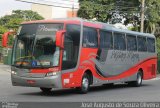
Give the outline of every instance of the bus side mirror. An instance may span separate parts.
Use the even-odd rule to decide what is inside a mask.
[[[59,30],[61,31],[57,31],[56,34],[56,46],[62,48],[64,48],[64,35],[66,31],[64,30]]]
[[[12,46],[8,46],[8,39],[9,35],[16,33],[14,32],[5,32],[2,36],[2,47],[10,47]]]

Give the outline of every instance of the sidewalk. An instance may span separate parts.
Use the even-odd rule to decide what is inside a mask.
[[[0,68],[10,68],[10,65],[5,65],[1,63],[0,64]]]
[[[11,72],[11,67],[8,65],[0,64],[0,74],[9,73]]]

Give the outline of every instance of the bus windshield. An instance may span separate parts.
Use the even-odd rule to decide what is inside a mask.
[[[59,64],[59,56],[60,54],[59,47],[56,47],[55,42],[55,37],[56,31],[63,29],[63,24],[25,24],[21,26],[18,33],[17,34],[17,39],[16,39],[13,51],[13,55],[12,64],[13,65],[17,67],[21,67],[36,68],[46,68],[56,66],[60,65]]]

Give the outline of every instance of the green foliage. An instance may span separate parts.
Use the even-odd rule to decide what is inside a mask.
[[[8,29],[5,27],[1,25],[0,26],[0,35],[7,31]]]
[[[117,23],[121,22],[121,20],[125,18],[127,20],[123,23],[126,25],[130,23],[133,25],[133,29],[132,30],[136,31],[140,31],[140,26],[141,20],[140,16],[141,12],[141,1],[143,0],[79,0],[80,2],[80,8],[78,12],[78,16],[87,19],[95,19],[98,21],[105,22],[105,23],[109,21],[111,23]],[[144,31],[148,33],[153,33],[154,35],[156,27],[159,26],[160,22],[160,11],[159,13],[160,7],[160,0],[145,0],[145,8],[144,6],[145,14],[145,22]]]
[[[6,25],[6,26],[8,29],[12,29],[12,30],[16,31],[19,26],[19,24],[23,22],[23,19],[19,18],[13,18],[11,19],[10,19]]]
[[[157,41],[157,49],[158,57],[160,57],[160,38],[157,38],[156,43]]]
[[[133,16],[133,12],[137,11],[139,7],[139,3],[138,0],[128,0],[130,1],[126,0],[79,0],[80,4],[80,8],[78,12],[78,16],[86,19],[96,19],[98,21],[104,22],[108,22],[110,19],[112,23],[116,23],[118,20],[118,22],[124,18],[125,17]],[[119,18],[114,15],[118,15],[122,17]]]
[[[45,19],[36,12],[34,12],[30,10],[23,10],[25,11],[21,10],[15,10],[11,13],[13,13],[13,17],[15,18],[19,18],[24,20],[25,21],[39,20]]]
[[[146,8],[145,14],[148,20],[150,20],[152,22],[156,22],[160,20],[160,16],[159,18],[160,14],[159,12],[160,6],[160,0],[146,0],[146,4],[145,2],[146,6],[145,8]]]
[[[158,24],[160,20],[160,11],[159,13],[160,7],[160,0],[145,0],[145,6],[144,8],[145,12],[144,10],[145,16],[144,26],[144,30],[146,33],[150,33],[154,34],[156,29],[157,26],[158,28],[159,24]],[[136,13],[136,12],[131,13],[135,15],[132,17],[127,17],[127,19],[125,23],[126,24],[131,23],[135,26],[133,27],[136,27],[140,25],[141,18],[140,17],[141,8],[139,8],[139,12]],[[141,7],[141,0],[139,0],[139,5],[137,6]]]
[[[9,30],[11,29],[16,31],[20,23],[24,22],[25,21],[40,20],[45,19],[36,12],[34,12],[30,10],[14,10],[12,13],[12,15],[7,15],[1,18],[0,19],[0,26],[2,26],[2,25],[8,29]]]
[[[36,12],[34,12],[30,10],[14,10],[11,15],[6,15],[0,18],[0,49],[2,48],[1,45],[1,40],[2,36],[1,36],[3,33],[8,31],[11,30],[17,31],[18,28],[21,23],[25,21],[40,20],[45,19]],[[9,45],[12,45],[13,39],[13,37],[9,37]]]
[[[156,29],[157,26],[158,28],[159,24],[158,24],[160,20],[160,11],[159,13],[160,7],[160,0],[146,0],[145,5],[146,3],[145,10],[145,17],[146,15],[145,24],[145,32],[154,34]]]
[[[79,0],[80,4],[80,8],[78,12],[78,16],[86,19],[95,19],[99,21],[105,22],[109,21],[108,20],[111,16],[108,14],[110,10],[111,11],[113,8],[114,3],[113,1],[115,0]]]
[[[157,63],[158,61],[158,68],[157,66],[159,74],[160,72],[160,38],[157,38],[156,43],[157,41],[157,49],[158,59]]]

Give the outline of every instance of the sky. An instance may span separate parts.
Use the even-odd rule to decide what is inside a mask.
[[[12,10],[18,10],[16,9],[25,10],[30,10],[31,8],[31,3],[27,3],[14,0],[0,0],[0,17],[1,17],[7,14],[11,14]],[[48,1],[53,1],[51,2],[55,1],[53,2],[64,1],[71,1],[78,2],[78,0],[45,0]],[[39,1],[37,0],[33,0],[34,1]],[[28,1],[32,1],[32,0],[28,0]]]
[[[27,10],[31,9],[31,4],[29,3],[20,2],[15,0],[0,0],[0,17],[1,17],[7,14],[11,13],[12,10],[16,10],[19,9],[23,10]]]

